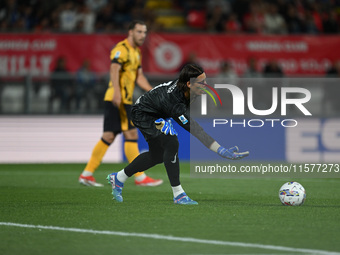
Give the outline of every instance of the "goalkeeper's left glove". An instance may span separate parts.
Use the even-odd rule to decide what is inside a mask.
[[[249,155],[249,153],[248,151],[244,152],[238,152],[239,150],[237,146],[233,147],[229,149],[223,148],[225,147],[220,146],[217,151],[218,154],[223,157],[226,158],[234,160],[241,159]]]
[[[176,130],[174,128],[171,121],[171,118],[168,118],[164,120],[163,118],[160,118],[155,121],[156,127],[158,129],[163,133],[166,135],[171,134],[169,135],[175,136],[173,135],[177,136],[178,134]]]

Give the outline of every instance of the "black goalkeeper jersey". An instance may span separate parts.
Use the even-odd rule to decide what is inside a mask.
[[[177,84],[177,79],[157,86],[137,99],[136,103],[132,106],[132,119],[135,125],[141,130],[144,135],[146,134],[153,138],[160,131],[155,128],[154,120],[161,118],[165,119],[167,118],[171,118],[202,142],[208,149],[215,140],[205,132],[201,126],[196,121],[190,117],[189,107],[190,101],[186,99],[183,92],[178,89]]]

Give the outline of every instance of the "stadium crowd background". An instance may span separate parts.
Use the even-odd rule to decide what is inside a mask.
[[[192,33],[238,35],[312,35],[312,40],[327,35],[338,35],[340,31],[340,0],[185,0],[79,0],[0,0],[0,32],[6,36],[25,34],[35,35],[72,34],[92,35],[115,34],[126,34],[128,24],[136,18],[147,22],[149,32],[161,32],[179,34]],[[71,56],[62,55],[53,61],[53,67],[48,80],[30,76],[31,80],[21,77],[16,80],[11,77],[0,77],[0,113],[101,113],[103,106],[103,95],[107,87],[108,75],[94,72],[92,68],[93,59],[84,59],[76,72],[70,72],[67,67]],[[235,79],[239,78],[274,77],[278,78],[287,77],[278,60],[274,58],[269,60],[259,68],[258,59],[250,56],[246,61],[247,69],[241,73],[235,71],[233,64],[229,59],[221,59],[219,72],[211,77]],[[332,77],[340,77],[340,60],[336,58],[330,67],[325,68],[325,76]],[[196,52],[190,52],[181,66],[189,62],[199,62]],[[148,77],[152,85],[156,85],[168,78],[175,78],[162,75],[162,77]],[[331,97],[331,101],[338,102],[337,93],[327,90],[322,102]],[[4,56],[7,62],[11,57]],[[340,108],[337,102],[336,111]],[[142,92],[137,90],[137,96]],[[15,66],[9,62],[8,66]]]
[[[0,0],[0,32],[63,33],[67,32],[78,33],[117,33],[125,31],[129,22],[134,19],[141,19],[147,22],[149,31],[182,32],[244,33],[271,34],[338,34],[340,30],[340,0],[190,0],[184,1],[176,0],[172,1],[168,0],[78,0],[69,1],[65,0]]]

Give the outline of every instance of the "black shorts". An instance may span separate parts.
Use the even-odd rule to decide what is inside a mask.
[[[131,120],[131,107],[133,106],[125,104],[120,106],[120,108],[117,107],[112,104],[112,102],[106,101],[104,103],[104,132],[112,132],[115,134],[121,133],[122,131],[126,131],[135,128]]]
[[[162,134],[162,132],[156,128],[155,121],[156,120],[160,118],[148,114],[139,110],[137,106],[133,106],[131,112],[131,118],[134,125],[136,127],[140,130],[144,137],[147,142],[151,139],[155,138]]]

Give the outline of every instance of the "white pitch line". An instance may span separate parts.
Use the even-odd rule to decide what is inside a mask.
[[[143,237],[144,238],[155,239],[173,241],[186,242],[215,245],[230,246],[251,248],[255,248],[271,250],[293,252],[306,253],[310,254],[333,255],[340,255],[340,252],[335,252],[320,250],[298,248],[284,247],[282,246],[268,245],[237,242],[222,241],[216,240],[200,239],[188,237],[180,237],[170,236],[155,234],[137,233],[133,233],[114,231],[103,231],[87,229],[71,228],[67,228],[55,226],[32,225],[15,223],[7,222],[0,222],[0,225],[5,226],[19,227],[26,228],[38,229],[55,230],[69,232],[87,233],[94,234],[98,234],[118,236]]]

